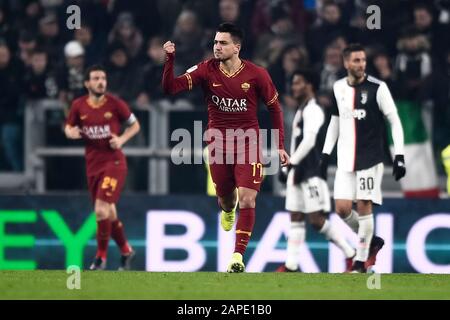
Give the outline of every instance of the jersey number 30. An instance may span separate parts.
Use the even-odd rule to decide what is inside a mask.
[[[372,177],[369,177],[365,178],[361,177],[360,180],[360,190],[373,190],[374,186],[374,181]]]

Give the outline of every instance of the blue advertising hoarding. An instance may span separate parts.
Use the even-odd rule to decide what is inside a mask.
[[[198,195],[156,196],[136,195],[124,195],[118,205],[119,216],[124,223],[126,232],[130,242],[137,252],[134,268],[138,270],[159,271],[224,271],[234,247],[234,233],[221,231],[216,198]],[[0,269],[63,269],[70,265],[80,265],[85,268],[90,264],[96,249],[95,235],[96,225],[90,201],[87,195],[55,195],[51,196],[0,196]],[[450,200],[423,200],[385,199],[384,204],[375,208],[375,232],[386,240],[385,246],[379,254],[375,270],[383,273],[398,272],[450,273]],[[258,197],[255,228],[245,259],[248,272],[272,271],[285,260],[286,238],[289,228],[289,215],[284,209],[284,199],[263,194]],[[300,267],[303,272],[342,272],[344,268],[344,257],[340,251],[308,226],[307,231],[307,243],[301,248]],[[356,244],[356,237],[334,213],[329,218],[343,232],[350,243]],[[116,269],[119,265],[119,252],[111,239],[108,257],[108,269]]]

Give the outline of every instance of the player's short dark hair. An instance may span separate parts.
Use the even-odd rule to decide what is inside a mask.
[[[361,44],[357,43],[351,43],[343,50],[342,54],[344,59],[346,59],[350,56],[352,52],[356,52],[361,51],[365,52],[365,49]]]
[[[244,39],[244,35],[243,30],[234,24],[229,22],[226,22],[219,25],[216,31],[219,32],[230,33],[230,34],[232,38],[235,43],[242,43]]]
[[[88,81],[90,80],[90,76],[91,72],[97,71],[101,71],[105,73],[105,74],[107,73],[105,68],[101,65],[95,64],[90,66],[85,70],[84,77],[84,81]]]
[[[293,72],[292,76],[291,81],[293,80],[294,76],[302,76],[307,83],[311,84],[312,87],[314,92],[317,92],[320,82],[319,77],[317,73],[310,69],[298,69]]]

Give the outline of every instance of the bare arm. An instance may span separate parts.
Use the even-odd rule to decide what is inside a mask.
[[[140,125],[138,121],[136,119],[130,126],[125,129],[123,133],[119,136],[112,134],[112,137],[109,142],[112,149],[119,149],[128,141],[140,131]]]
[[[81,139],[81,131],[79,127],[77,126],[73,126],[66,124],[65,128],[64,129],[65,134],[68,139],[73,139],[73,140],[77,139]]]

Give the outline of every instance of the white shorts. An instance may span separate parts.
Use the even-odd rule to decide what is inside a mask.
[[[360,200],[371,200],[373,203],[381,205],[382,203],[382,198],[381,187],[384,168],[383,162],[371,167],[372,168],[353,172],[349,172],[337,169],[334,184],[334,199],[353,200],[351,201]]]
[[[329,212],[331,209],[330,193],[326,182],[322,179],[318,177],[312,177],[301,183],[296,185],[293,184],[293,178],[294,170],[290,170],[288,177],[286,191],[286,210],[293,212],[299,212],[307,214],[320,211]]]

